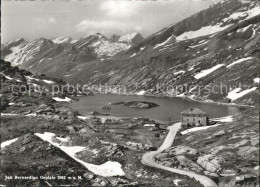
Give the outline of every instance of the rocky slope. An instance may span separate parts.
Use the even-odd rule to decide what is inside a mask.
[[[66,184],[74,185],[111,186],[169,186],[173,184],[181,186],[202,186],[190,178],[141,165],[141,156],[148,151],[153,150],[161,144],[165,137],[165,129],[151,130],[144,126],[155,122],[148,119],[125,118],[116,118],[82,117],[76,112],[71,110],[66,103],[70,100],[58,100],[49,91],[54,84],[61,86],[65,84],[61,79],[51,79],[44,75],[34,75],[29,72],[12,66],[7,62],[1,60],[1,116],[2,124],[0,129],[1,137],[1,169],[0,182],[5,185],[12,186],[54,186]],[[220,186],[254,186],[259,183],[258,179],[259,171],[258,163],[259,149],[258,108],[252,108],[234,116],[233,121],[221,122],[205,130],[198,130],[184,134],[184,128],[177,135],[174,146],[153,157],[155,161],[163,165],[184,170],[190,170],[213,179]],[[25,85],[31,87],[30,94],[24,91],[20,94],[11,91],[10,86]],[[18,179],[10,179],[4,180],[5,176],[21,176],[34,177],[34,180]],[[66,98],[77,99],[66,90],[64,94],[59,93],[58,98]],[[106,173],[115,172],[114,176],[102,177],[104,168]],[[36,85],[41,85],[45,90],[41,96]],[[106,166],[119,170],[108,170]],[[90,167],[88,163],[92,163],[95,167]],[[106,164],[101,167],[96,167],[100,164]]]
[[[220,122],[216,125],[207,129],[201,130],[197,129],[196,131],[185,133],[183,130],[178,134],[176,142],[174,146],[155,156],[155,161],[169,167],[187,170],[206,175],[215,180],[219,186],[257,186],[259,182],[259,130],[258,126],[259,120],[258,113],[256,109],[251,109],[239,114],[237,114],[232,121],[226,122]]]
[[[256,104],[257,100],[259,84],[259,53],[260,11],[259,4],[255,2],[244,4],[236,0],[229,0],[214,5],[209,8],[174,25],[172,25],[145,39],[139,44],[134,46],[125,52],[125,54],[120,54],[112,59],[97,63],[89,64],[78,72],[73,69],[70,72],[70,76],[65,79],[73,83],[78,82],[96,84],[100,83],[114,85],[126,85],[128,93],[141,93],[149,95],[188,96],[194,99],[210,101],[229,102],[248,104]],[[81,72],[85,72],[83,76]]]
[[[8,186],[58,186],[62,185],[85,186],[159,186],[166,185],[170,186],[173,182],[182,185],[191,186],[202,186],[192,179],[171,173],[153,169],[142,165],[140,160],[143,153],[152,149],[163,140],[163,128],[157,132],[162,134],[161,139],[156,138],[143,124],[154,122],[146,119],[127,118],[123,119],[107,119],[95,117],[85,117],[79,116],[79,113],[70,109],[67,103],[73,100],[77,100],[73,93],[65,89],[63,93],[58,93],[53,97],[51,90],[55,84],[55,88],[65,86],[65,82],[59,79],[52,79],[43,74],[39,75],[35,75],[27,71],[12,66],[9,62],[1,61],[1,126],[0,130],[1,138],[1,153],[0,184]]]

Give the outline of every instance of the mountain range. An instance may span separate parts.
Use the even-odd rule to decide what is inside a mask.
[[[260,30],[260,7],[259,2],[234,0],[224,0],[177,23],[168,26],[146,38],[142,37],[139,33],[132,33],[122,36],[113,36],[108,38],[99,33],[77,40],[67,37],[63,37],[48,39],[42,38],[29,42],[21,38],[3,45],[1,49],[1,58],[12,63],[11,64],[35,73],[43,73],[49,76],[61,78],[72,84],[93,84],[126,85],[128,94],[140,94],[160,96],[186,96],[192,99],[208,101],[247,104],[251,105],[257,103],[259,82]],[[216,85],[224,85],[229,87],[222,92]],[[216,88],[216,92],[206,92]]]

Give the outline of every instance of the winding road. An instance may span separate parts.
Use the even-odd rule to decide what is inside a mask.
[[[159,164],[154,161],[153,158],[155,155],[172,146],[173,143],[176,135],[178,131],[181,127],[181,122],[177,123],[173,124],[175,125],[170,126],[167,128],[169,131],[163,143],[158,150],[145,153],[142,157],[142,161],[141,159],[142,164],[152,167],[158,168],[161,169],[172,172],[190,177],[191,178],[193,178],[198,181],[203,185],[206,187],[218,187],[218,186],[214,181],[207,177],[190,171],[186,171],[178,169],[167,167]]]

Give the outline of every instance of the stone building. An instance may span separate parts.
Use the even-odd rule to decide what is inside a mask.
[[[195,108],[189,108],[189,109],[182,112],[181,113],[181,118],[182,126],[188,127],[199,126],[204,126],[208,125],[208,117],[206,113],[199,109]]]

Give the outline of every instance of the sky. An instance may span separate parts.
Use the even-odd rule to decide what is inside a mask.
[[[178,22],[187,17],[208,7],[218,0],[142,0],[116,0],[112,1],[108,0],[51,0],[25,1],[3,0],[1,4],[1,12],[2,34],[1,43],[5,43],[21,37],[29,41],[42,37],[47,38],[52,38],[62,36],[69,36],[75,39],[85,37],[98,32],[103,34],[108,37],[114,34],[121,35],[133,32],[139,32],[145,37],[158,31],[167,26]]]

